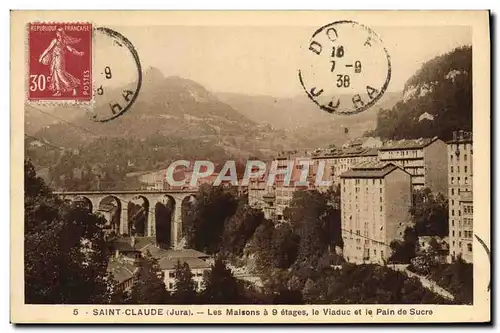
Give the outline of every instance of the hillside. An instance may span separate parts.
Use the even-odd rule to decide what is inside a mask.
[[[97,176],[115,185],[124,180],[125,173],[165,168],[173,159],[209,159],[219,164],[228,159],[244,160],[249,157],[268,158],[282,150],[295,149],[312,149],[342,143],[374,128],[376,111],[384,102],[365,112],[351,116],[332,116],[319,109],[303,95],[289,100],[270,97],[238,95],[232,97],[233,104],[239,104],[239,109],[222,101],[219,94],[213,94],[196,82],[178,77],[165,77],[158,69],[150,68],[144,74],[143,86],[136,102],[124,115],[105,123],[91,121],[86,113],[79,108],[63,107],[51,109],[26,106],[26,119],[25,132],[38,140],[26,138],[26,153],[37,168],[47,170],[48,178],[56,178],[54,186],[69,188],[81,187],[83,181],[75,180],[82,178],[93,187]],[[279,119],[288,119],[287,125],[279,128],[253,114],[252,109],[264,110],[263,114],[275,117],[275,122]],[[400,94],[388,94],[385,103],[390,103],[400,98]],[[108,93],[117,95],[124,87]],[[107,105],[98,105],[97,108],[107,108]]]
[[[391,139],[430,137],[437,136],[445,140],[450,139],[454,130],[472,130],[472,47],[464,46],[430,60],[423,65],[405,84],[403,99],[393,107],[381,110],[377,116],[377,126],[375,130],[366,134]]]
[[[320,109],[303,94],[292,98],[278,98],[270,96],[255,96],[231,93],[216,93],[218,98],[231,106],[237,111],[254,122],[271,126],[275,129],[284,129],[291,141],[296,141],[296,148],[307,148],[326,147],[330,144],[343,144],[346,140],[361,136],[367,131],[374,129],[376,125],[377,111],[381,108],[391,108],[402,99],[402,93],[396,92],[386,92],[379,102],[366,111],[358,114],[346,116],[328,114]]]
[[[281,149],[289,143],[284,132],[274,130],[266,126],[259,125],[236,111],[230,106],[220,101],[202,86],[193,81],[176,77],[164,77],[156,68],[149,68],[144,75],[144,83],[136,103],[123,115],[107,123],[92,122],[82,110],[67,108],[65,116],[61,119],[69,120],[70,124],[54,119],[28,107],[26,113],[31,115],[48,117],[50,121],[36,127],[27,124],[26,132],[52,144],[72,148],[84,146],[99,138],[123,138],[137,140],[145,140],[152,136],[178,138],[177,143],[186,140],[199,143],[200,147],[206,144],[226,150],[230,156],[248,156],[260,150],[267,151]],[[192,151],[187,151],[186,155],[197,155]],[[101,105],[97,107],[106,109],[107,105]],[[70,121],[66,116],[73,115]],[[110,94],[117,93],[120,89]],[[44,112],[54,112],[50,110]]]

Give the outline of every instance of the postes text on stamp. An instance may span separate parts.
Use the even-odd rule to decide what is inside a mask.
[[[28,101],[91,101],[93,96],[92,71],[92,25],[88,23],[35,23],[28,24],[28,48],[27,95]]]
[[[330,113],[347,115],[365,111],[382,97],[390,81],[391,73],[391,66],[390,57],[379,36],[371,29],[354,21],[337,21],[324,26],[315,31],[304,49],[304,60],[299,72],[300,83],[309,98],[323,110]]]

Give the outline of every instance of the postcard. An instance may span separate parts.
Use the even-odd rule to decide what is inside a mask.
[[[490,120],[490,13],[484,11],[11,11],[11,323],[486,323],[491,321]]]

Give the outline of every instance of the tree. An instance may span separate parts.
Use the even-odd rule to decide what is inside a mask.
[[[163,275],[159,268],[157,261],[148,251],[142,259],[136,279],[132,287],[128,303],[135,304],[164,304],[169,302],[169,294],[166,289],[163,279]]]
[[[209,186],[202,186],[197,195],[197,202],[191,214],[188,215],[187,226],[188,243],[190,247],[209,254],[216,253],[220,250],[225,221],[234,214],[237,206],[237,201],[234,195],[221,186],[217,187]]]
[[[292,305],[305,304],[301,292],[297,290],[284,289],[280,289],[277,293],[273,298],[272,303],[275,304],[283,304]]]
[[[416,249],[418,242],[418,237],[413,227],[407,227],[405,230],[403,239],[402,241],[398,240],[391,242],[390,246],[392,250],[392,253],[389,259],[390,262],[395,263],[409,264],[412,258],[416,257]]]
[[[272,259],[273,267],[278,268],[287,269],[296,261],[299,247],[299,242],[300,238],[294,233],[292,227],[288,224],[284,224],[278,226],[274,229],[270,251],[272,255]]]
[[[340,214],[334,207],[334,191],[324,194],[314,189],[314,191],[295,191],[291,202],[290,207],[285,210],[285,217],[290,223],[294,231],[300,238],[298,256],[297,262],[316,262],[327,249],[333,245],[340,243],[341,236],[340,231]]]
[[[448,208],[448,201],[442,193],[433,194],[429,188],[423,188],[425,189],[415,191],[413,197],[413,204],[410,210],[415,226],[415,230],[418,236],[433,236],[446,237],[449,233]]]
[[[187,262],[181,263],[178,259],[175,269],[175,290],[172,295],[175,303],[178,304],[195,304],[197,297],[197,293],[195,287],[196,285],[189,265]]]
[[[362,265],[346,264],[340,269],[333,269],[327,274],[322,275],[314,284],[319,292],[319,294],[316,298],[317,302],[331,304],[424,304],[449,304],[450,302],[427,289],[423,287],[418,278],[409,278],[404,272],[396,271],[386,266],[372,265]],[[315,290],[310,283],[309,294],[314,294]]]
[[[316,284],[313,280],[309,278],[306,282],[303,289],[302,294],[304,299],[306,303],[312,304],[316,303],[319,299],[321,291],[319,289]]]
[[[105,221],[101,218],[80,207],[74,207],[52,194],[50,190],[40,178],[36,176],[35,170],[30,161],[25,161],[24,170],[25,174],[25,245],[24,252],[25,274],[25,301],[29,304],[92,304],[107,303],[110,297],[109,293],[110,287],[106,272],[108,260],[108,254],[105,246],[104,235],[101,229]]]
[[[467,263],[460,257],[459,257],[450,264],[437,264],[432,268],[431,279],[435,281],[438,285],[451,292],[455,297],[454,303],[458,304],[473,304],[473,294],[474,288],[473,279],[474,275],[473,268],[473,264]]]
[[[245,246],[254,233],[256,229],[264,220],[264,215],[262,211],[251,207],[245,201],[240,201],[237,209],[234,215],[229,218],[225,224],[222,239],[222,248],[225,253],[240,256],[243,254],[243,250]]]
[[[245,300],[243,287],[226,266],[224,262],[220,256],[218,256],[215,261],[214,265],[212,265],[211,269],[204,277],[203,286],[204,284],[204,289],[201,294],[201,297],[204,304],[244,304]]]
[[[406,82],[404,92],[405,96],[404,100],[397,103],[393,108],[379,110],[376,129],[370,135],[380,137],[384,139],[416,139],[422,137],[432,137],[436,136],[444,140],[452,139],[452,131],[459,129],[472,131],[472,46],[462,46],[428,61]],[[433,116],[434,120],[423,120],[419,118],[426,111]]]
[[[273,222],[269,220],[264,220],[260,225],[255,231],[251,244],[251,251],[255,254],[256,258],[256,266],[257,270],[261,272],[265,272],[272,268],[274,259],[273,250],[273,236],[275,228]]]

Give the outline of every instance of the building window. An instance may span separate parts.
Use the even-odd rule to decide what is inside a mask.
[[[379,182],[380,185],[382,185],[382,179],[380,179]]]
[[[455,247],[455,241],[453,241],[452,244],[453,247]]]
[[[173,283],[171,282],[169,282],[169,289],[173,289]]]
[[[461,216],[461,210],[458,210],[458,216]]]
[[[451,177],[451,184],[454,184],[454,177]]]
[[[451,154],[450,157],[450,161],[453,161],[453,154]]]
[[[457,184],[460,185],[460,177],[457,177]]]
[[[464,161],[467,161],[467,154],[464,154]]]
[[[454,227],[454,220],[451,220],[452,224],[452,227]]]
[[[175,278],[175,272],[169,272],[169,277],[171,278]]]
[[[470,243],[468,243],[467,246],[468,251],[471,252],[472,252],[472,244]]]
[[[461,231],[459,231],[459,237],[462,237]],[[460,246],[461,246],[461,245],[460,244]]]
[[[452,237],[455,237],[455,231],[453,229],[452,233]]]
[[[454,210],[452,208],[451,213],[451,215],[454,216]]]
[[[468,177],[465,177],[464,181],[467,186],[468,183]]]
[[[451,191],[451,195],[454,195],[454,189],[452,187]]]
[[[464,171],[466,174],[468,169],[467,166],[464,166]]]
[[[454,204],[454,200],[452,198],[451,203],[453,207]]]
[[[450,171],[452,174],[454,171],[454,169],[452,165]]]
[[[380,208],[380,212],[384,211],[383,210],[383,206],[381,204]]]
[[[382,194],[382,188],[379,189],[380,194]]]
[[[457,166],[457,173],[460,173],[460,166]]]
[[[459,248],[461,248],[462,244],[460,241],[458,244]]]

